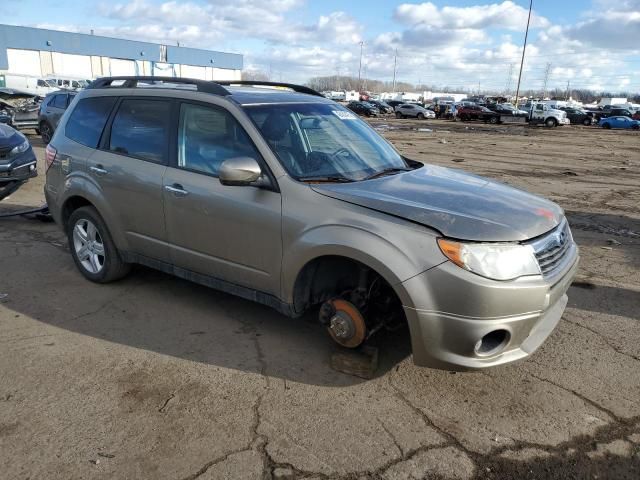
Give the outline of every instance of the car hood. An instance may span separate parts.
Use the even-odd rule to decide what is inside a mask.
[[[449,168],[426,165],[413,171],[383,177],[373,180],[340,184],[330,183],[314,184],[311,188],[323,195],[399,217],[436,229],[445,236],[457,239],[476,241],[522,241],[544,234],[558,225],[563,217],[563,210],[553,202],[501,183]]]
[[[0,122],[0,150],[10,149],[20,144],[24,141],[24,137],[16,130],[10,126]]]

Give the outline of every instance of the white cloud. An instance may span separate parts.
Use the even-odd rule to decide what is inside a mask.
[[[466,7],[452,7],[446,6],[439,8],[430,2],[418,4],[405,3],[397,7],[394,16],[400,22],[409,25],[428,25],[434,27],[448,29],[472,29],[503,28],[517,30],[522,30],[526,24],[528,14],[528,10],[510,1],[499,3]],[[531,27],[545,27],[549,25],[549,21],[545,18],[532,14]]]

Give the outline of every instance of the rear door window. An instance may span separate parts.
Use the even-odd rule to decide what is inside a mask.
[[[66,124],[65,131],[65,136],[74,141],[91,148],[97,148],[104,127],[117,98],[111,97],[93,97],[82,99],[77,103]]]
[[[61,109],[66,109],[67,105],[67,95],[65,94],[57,94],[59,95],[55,95],[50,103],[50,106]]]
[[[170,124],[171,102],[167,100],[157,99],[124,99],[121,103],[111,125],[111,130],[108,148],[112,152],[158,163],[166,163],[168,155],[168,144]]]

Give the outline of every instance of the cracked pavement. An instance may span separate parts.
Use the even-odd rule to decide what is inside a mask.
[[[55,225],[24,218],[0,219],[0,295],[0,368],[0,479],[150,478],[157,479],[443,479],[640,478],[640,159],[640,135],[629,132],[607,132],[582,128],[514,130],[430,121],[431,133],[387,128],[384,133],[408,156],[491,176],[552,198],[566,209],[582,254],[581,268],[562,322],[540,350],[526,361],[481,372],[459,373],[419,368],[412,365],[406,331],[379,337],[380,366],[374,380],[363,380],[331,370],[328,362],[335,348],[312,314],[291,321],[268,308],[147,269],[138,267],[126,280],[101,287],[85,281],[75,269],[62,234]],[[0,205],[2,212],[42,202],[42,175]],[[418,123],[391,119],[376,123],[410,128]],[[43,146],[32,136],[39,160],[43,160]]]

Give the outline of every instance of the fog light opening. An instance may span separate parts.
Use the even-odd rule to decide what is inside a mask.
[[[510,334],[507,330],[499,329],[491,332],[482,337],[475,345],[475,353],[480,356],[489,356],[494,355],[503,350],[510,340]]]

